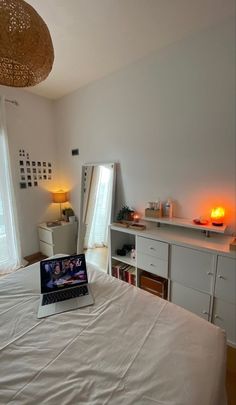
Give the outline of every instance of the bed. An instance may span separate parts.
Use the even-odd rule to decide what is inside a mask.
[[[225,373],[225,336],[222,330],[181,308],[121,281],[111,277],[95,268],[88,265],[89,278],[95,302],[94,306],[63,313],[39,320],[36,316],[39,302],[39,264],[37,263],[6,277],[0,279],[0,404],[40,404],[139,405],[226,405],[224,385]]]

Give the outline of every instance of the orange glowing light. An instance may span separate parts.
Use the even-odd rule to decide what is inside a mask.
[[[138,214],[134,214],[134,217],[133,218],[135,222],[139,222],[140,217],[139,216]]]
[[[225,214],[225,209],[222,207],[215,207],[217,208],[213,208],[211,212],[211,220],[213,225],[217,225],[218,226],[223,225],[223,221]]]

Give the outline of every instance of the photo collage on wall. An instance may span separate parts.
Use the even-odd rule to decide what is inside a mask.
[[[29,154],[23,149],[19,149],[19,168],[20,184],[20,188],[23,189],[34,187],[38,187],[39,182],[44,181],[52,180],[52,162],[34,160],[34,161],[30,160]]]

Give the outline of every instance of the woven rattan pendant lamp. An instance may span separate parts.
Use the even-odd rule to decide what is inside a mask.
[[[54,54],[52,42],[49,31],[45,23],[32,6],[22,0],[0,0],[0,84],[13,87],[26,87],[33,86],[46,79],[51,70],[54,59]]]

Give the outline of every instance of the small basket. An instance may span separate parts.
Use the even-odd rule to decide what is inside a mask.
[[[162,216],[162,210],[160,209],[154,209],[146,208],[145,211],[145,216],[148,217],[157,218],[161,218]]]

